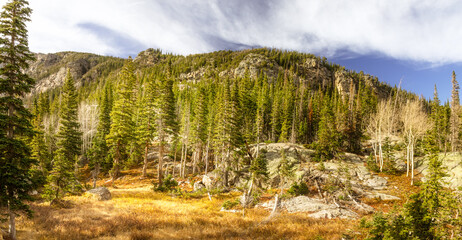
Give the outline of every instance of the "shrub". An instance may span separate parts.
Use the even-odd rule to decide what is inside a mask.
[[[308,188],[305,182],[300,182],[302,183],[298,184],[296,182],[288,189],[287,193],[293,196],[297,196],[304,195],[308,194],[309,192]]]
[[[237,199],[233,200],[228,200],[223,203],[222,206],[224,209],[229,210],[237,206],[238,204],[239,206],[239,200]]]
[[[178,185],[178,182],[173,178],[171,174],[169,174],[164,180],[160,186],[158,184],[154,184],[154,185],[153,189],[156,191],[165,192],[169,192],[173,190],[175,190]]]

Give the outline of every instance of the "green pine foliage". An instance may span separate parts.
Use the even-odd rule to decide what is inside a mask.
[[[28,32],[26,26],[32,11],[28,6],[28,2],[24,0],[11,0],[6,2],[0,15],[0,220],[9,219],[9,238],[16,239],[15,215],[24,213],[30,217],[32,213],[26,201],[30,199],[29,192],[34,185],[29,171],[35,162],[31,155],[30,149],[24,141],[33,136],[33,128],[31,122],[32,115],[25,107],[23,103],[23,97],[30,91],[34,84],[34,80],[25,72],[34,57],[28,47]]]
[[[411,195],[408,201],[400,212],[392,212],[384,216],[382,213],[376,214],[373,220],[369,225],[369,239],[451,239],[451,236],[460,236],[462,232],[460,225],[460,219],[457,206],[461,206],[456,197],[450,190],[443,188],[443,179],[446,175],[445,171],[442,166],[442,161],[438,155],[438,147],[435,138],[435,134],[431,131],[427,136],[425,142],[425,147],[427,159],[429,163],[429,173],[419,192]]]
[[[157,111],[156,118],[157,134],[159,141],[158,169],[158,178],[159,186],[162,186],[163,176],[163,168],[162,168],[164,153],[164,148],[167,143],[167,138],[174,139],[177,137],[179,130],[177,119],[176,110],[175,97],[173,91],[173,80],[169,77],[162,76],[158,79],[157,98],[156,105]]]
[[[60,125],[57,137],[58,138],[56,154],[53,161],[53,167],[47,178],[47,184],[45,187],[45,197],[50,200],[61,199],[67,193],[75,191],[78,185],[75,173],[75,166],[79,155],[81,154],[82,134],[79,130],[80,126],[78,122],[78,107],[77,96],[74,84],[74,81],[69,70],[68,72],[62,89],[60,111]]]
[[[133,139],[133,135],[135,128],[134,117],[135,95],[134,91],[136,79],[135,72],[135,67],[132,59],[129,57],[118,76],[120,81],[118,89],[117,88],[113,107],[110,115],[112,120],[109,134],[106,137],[107,143],[111,150],[111,154],[113,157],[113,163],[111,173],[113,181],[118,178],[120,171],[125,159],[127,159],[127,151]]]
[[[142,101],[139,105],[138,115],[139,115],[138,123],[136,126],[136,133],[138,144],[142,147],[143,153],[142,152],[144,162],[143,167],[143,177],[146,177],[147,165],[147,156],[148,152],[156,133],[156,87],[154,79],[148,77],[148,81],[144,83],[144,87],[143,96],[139,98]]]
[[[111,123],[110,114],[112,106],[111,107],[112,103],[110,99],[111,93],[111,89],[110,85],[106,85],[104,89],[103,95],[100,101],[99,106],[100,111],[98,124],[96,136],[92,139],[92,145],[87,154],[89,158],[91,166],[93,170],[94,186],[95,187],[98,175],[102,168],[103,172],[108,172],[112,166],[112,162],[109,158],[109,147],[106,140],[106,137],[110,132]]]

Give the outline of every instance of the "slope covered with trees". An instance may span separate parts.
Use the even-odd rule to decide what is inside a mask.
[[[443,185],[444,170],[437,153],[460,150],[460,115],[459,86],[454,71],[452,75],[453,89],[451,103],[440,104],[436,88],[433,100],[425,100],[413,94],[380,82],[373,76],[348,70],[325,59],[310,54],[264,48],[239,51],[225,51],[185,56],[163,54],[160,50],[148,49],[134,58],[123,59],[82,53],[31,54],[28,48],[25,24],[31,12],[24,0],[12,0],[5,6],[1,16],[0,61],[0,194],[0,210],[9,220],[9,236],[15,240],[15,216],[22,212],[31,215],[27,202],[31,190],[39,190],[43,197],[56,204],[66,195],[78,193],[87,186],[89,171],[95,188],[100,177],[110,177],[113,185],[119,180],[122,170],[141,167],[140,180],[150,177],[156,185],[155,190],[164,191],[177,184],[175,177],[186,178],[213,171],[223,189],[235,187],[237,176],[247,174],[250,184],[244,185],[243,204],[244,210],[252,203],[253,192],[263,188],[269,176],[266,149],[260,149],[261,143],[287,143],[313,150],[310,162],[317,162],[321,172],[326,161],[342,158],[344,152],[369,155],[369,168],[378,172],[396,172],[393,148],[405,148],[405,171],[413,185],[418,155],[428,158],[428,179],[400,212],[377,216],[369,226],[372,239],[444,238],[443,234],[461,235],[459,212],[450,210],[460,205],[460,199]],[[280,195],[284,195],[286,186],[294,177],[299,166],[281,149],[281,160],[272,166],[279,178]],[[333,198],[333,203],[347,196],[356,204],[362,206],[350,195],[352,186],[341,182],[347,195],[329,196],[329,188],[324,195],[316,177],[314,181],[320,196],[326,202]],[[308,189],[305,182],[295,182],[286,193],[295,195],[307,193]],[[34,79],[38,82],[33,89]]]

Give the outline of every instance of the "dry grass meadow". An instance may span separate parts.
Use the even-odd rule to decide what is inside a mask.
[[[117,180],[113,188],[108,186],[112,194],[112,200],[106,201],[97,201],[87,196],[70,196],[65,198],[69,206],[59,208],[53,207],[47,202],[32,202],[34,216],[31,220],[23,217],[18,218],[18,239],[139,239],[285,239],[341,239],[344,233],[351,235],[358,230],[358,221],[345,220],[312,219],[303,213],[291,214],[282,211],[270,219],[268,210],[261,209],[247,209],[244,217],[242,213],[220,212],[223,201],[236,199],[241,193],[235,192],[213,195],[211,202],[206,194],[199,195],[173,196],[167,193],[152,192],[152,184],[150,179],[140,180],[138,170],[126,171],[122,180]],[[390,209],[392,204],[388,203],[369,201],[377,209]],[[402,179],[396,178],[391,181],[402,182]],[[104,185],[104,179],[98,185]]]

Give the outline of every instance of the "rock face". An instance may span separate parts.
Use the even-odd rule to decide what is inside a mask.
[[[276,62],[269,59],[265,56],[258,54],[250,53],[240,62],[238,67],[234,71],[234,77],[244,78],[247,70],[250,78],[257,78],[261,71],[270,79],[277,77],[278,71],[278,65]]]
[[[447,172],[448,175],[449,176],[443,179],[447,182],[447,187],[455,189],[462,187],[462,154],[458,153],[450,153],[446,155],[444,154],[440,154],[440,159],[442,159],[443,165]],[[428,162],[424,160],[419,168],[418,166],[417,172],[421,172],[424,176],[422,180],[425,181],[425,178],[428,174]]]
[[[350,219],[354,219],[360,216],[356,213],[346,208],[339,207],[334,204],[326,204],[321,200],[304,196],[300,196],[290,199],[282,200],[280,207],[286,210],[290,213],[303,212],[308,212],[310,217],[317,218],[326,218],[330,219],[335,218]],[[274,206],[274,199],[265,203],[256,206],[265,208],[270,209]]]
[[[356,219],[360,216],[358,214],[350,210],[346,209],[336,208],[338,209],[328,209],[324,210],[314,213],[307,215],[312,218],[325,219],[331,219],[335,218],[346,219]]]
[[[112,199],[110,191],[107,188],[103,187],[97,187],[99,188],[92,189],[86,192],[89,194],[94,198],[98,200],[99,201],[104,201]]]
[[[114,70],[122,65],[124,59],[100,56],[94,54],[70,52],[61,52],[59,53],[47,54],[35,53],[36,61],[30,63],[29,67],[25,72],[37,81],[35,87],[31,92],[32,94],[46,91],[50,89],[54,89],[62,85],[68,69],[76,82],[76,86],[80,86],[89,81],[93,81],[100,77],[108,68]],[[112,66],[106,65],[109,61],[117,62]]]

